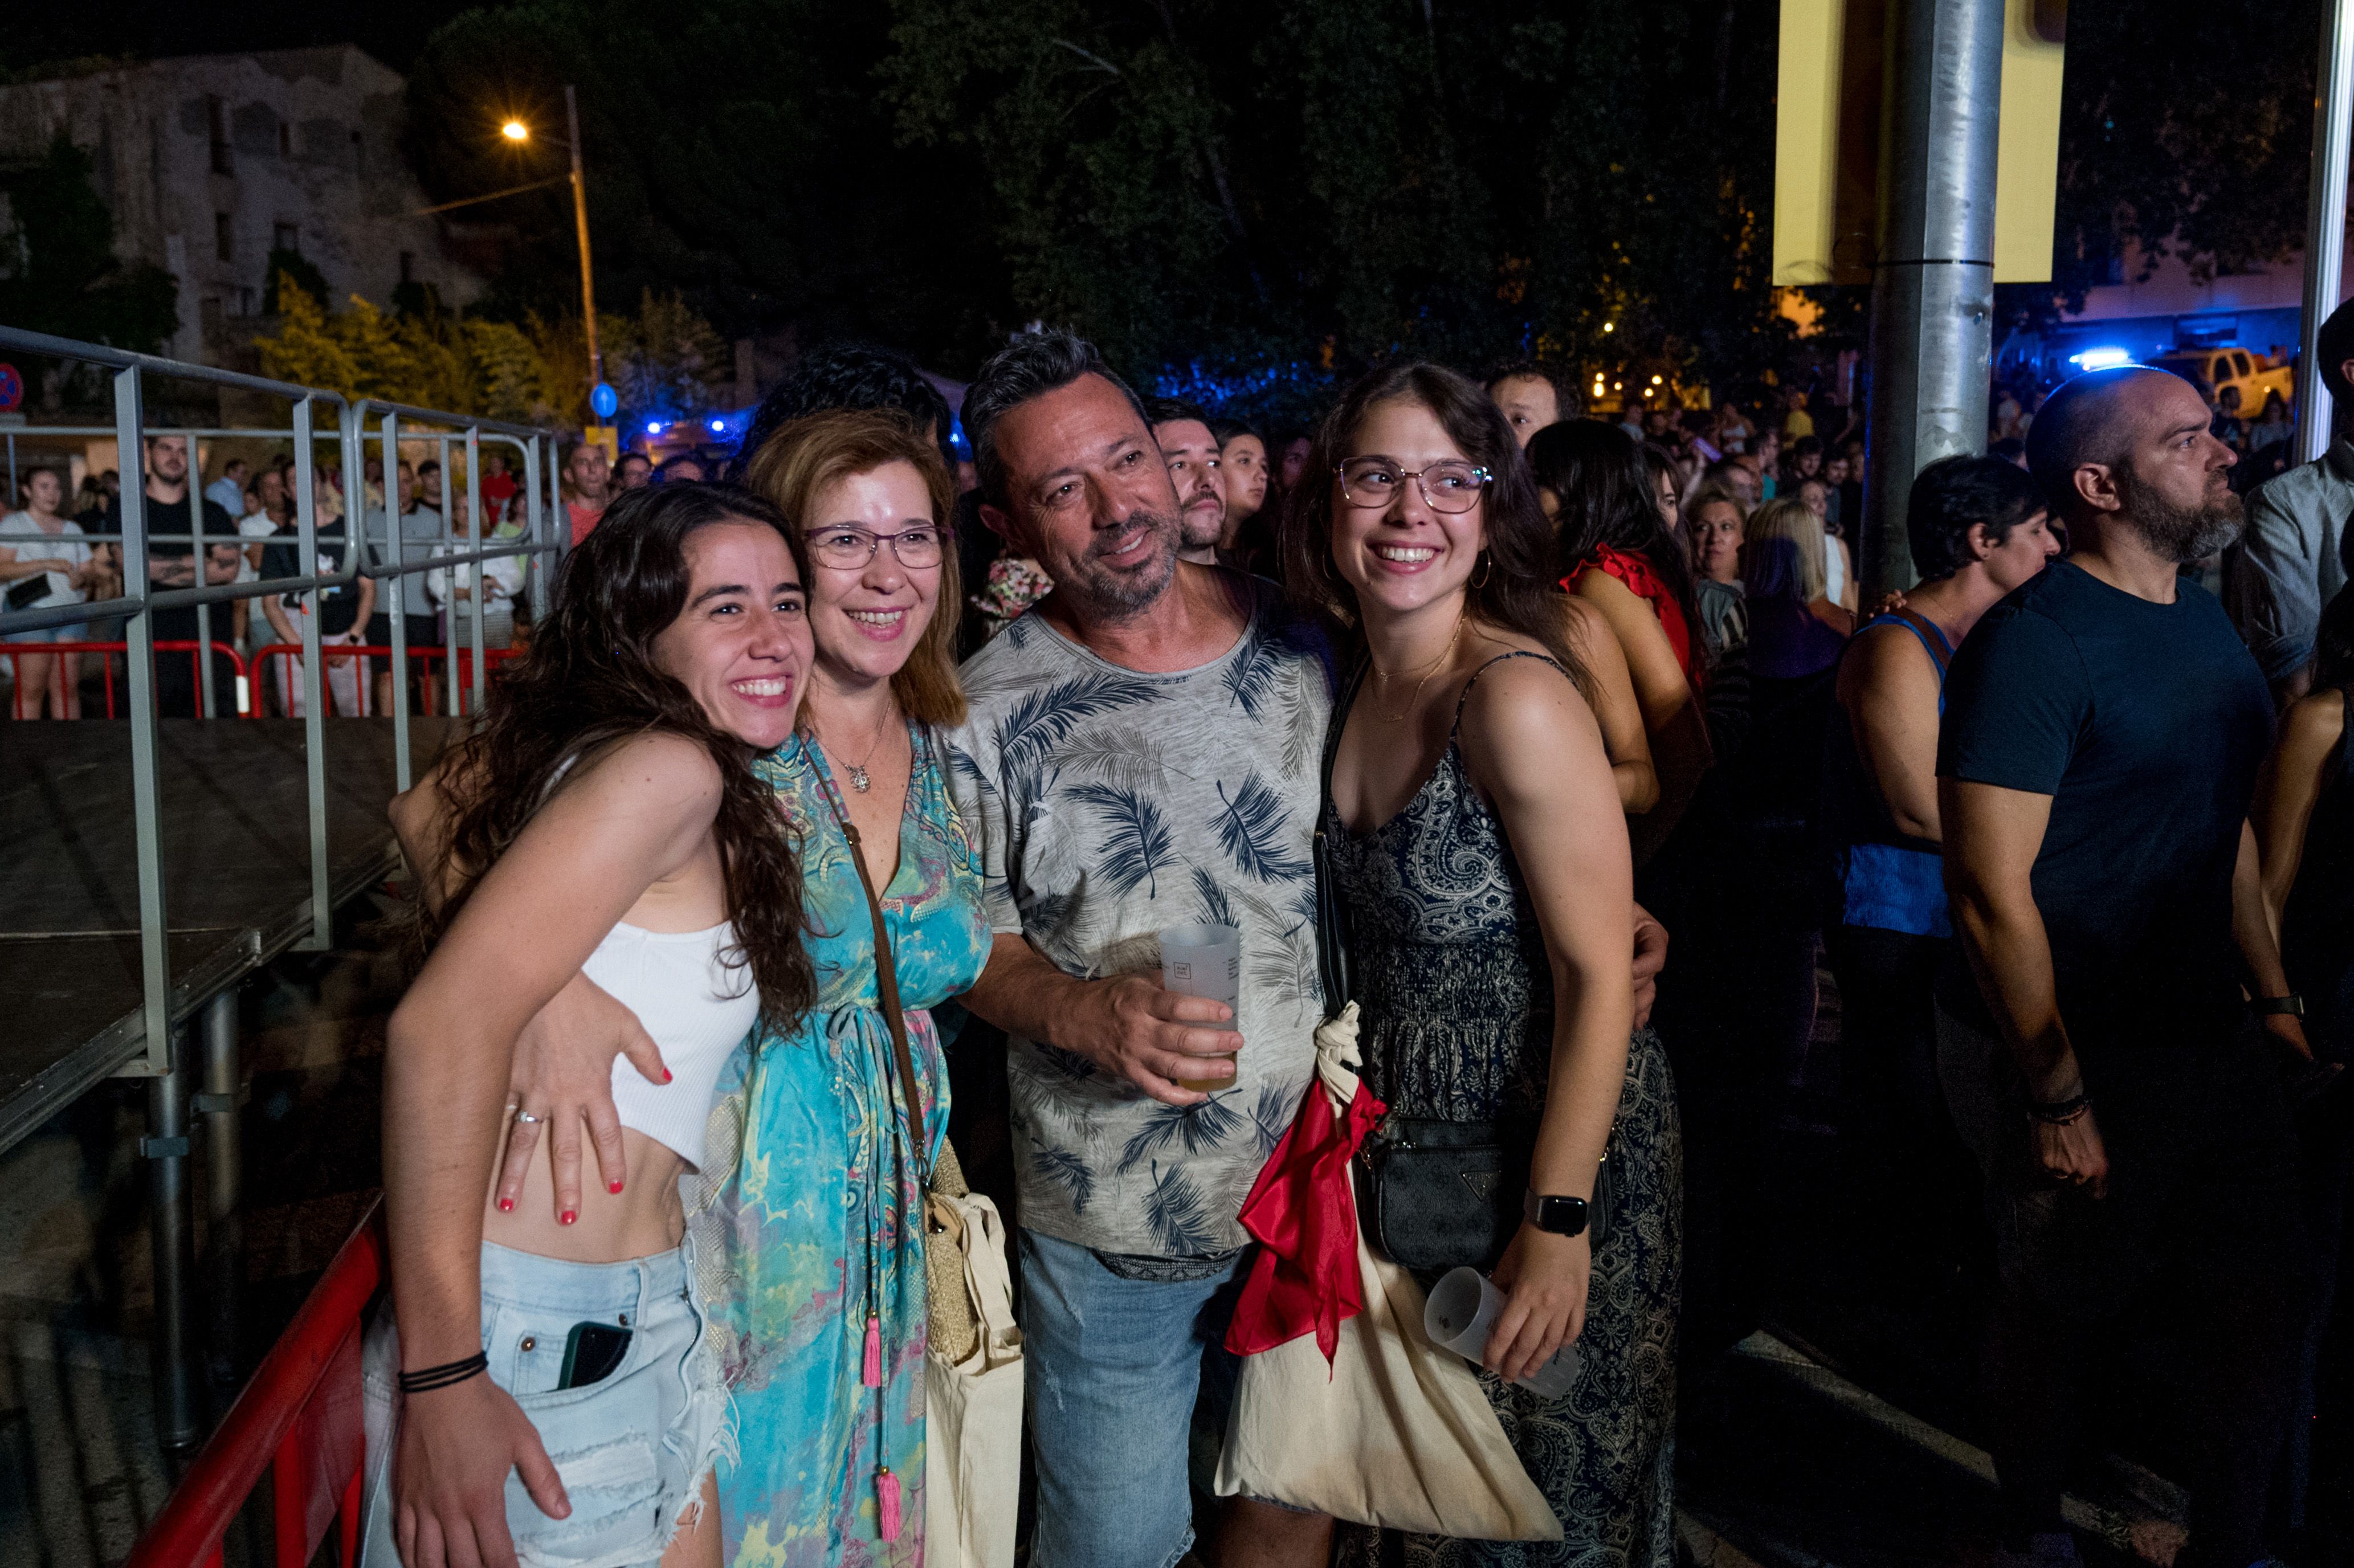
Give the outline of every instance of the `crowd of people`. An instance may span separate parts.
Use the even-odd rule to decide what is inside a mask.
[[[1380,367],[1304,431],[1136,394],[1078,337],[1031,331],[988,362],[958,408],[896,355],[822,350],[766,399],[732,459],[566,453],[569,551],[534,605],[501,562],[260,602],[270,641],[317,612],[323,641],[430,643],[477,590],[516,644],[482,721],[396,809],[423,961],[389,1028],[384,1139],[394,1302],[371,1333],[368,1554],[380,1565],[918,1563],[952,1466],[927,1412],[938,1230],[927,1205],[962,1164],[1009,1210],[1024,1380],[1033,1564],[1670,1564],[1680,1396],[1762,1322],[1792,1235],[1776,1134],[1813,1043],[1822,964],[1838,988],[1841,1223],[1898,1299],[1980,1284],[1989,1299],[1984,1429],[2002,1485],[1987,1561],[2052,1568],[2078,1560],[2061,1510],[2086,1389],[2117,1336],[2164,1335],[2169,1468],[2191,1496],[2184,1565],[2244,1568],[2345,1520],[2350,1340],[2340,1296],[2349,1051],[2354,1044],[2353,604],[2344,597],[2354,442],[2241,494],[2285,444],[2165,371],[2128,366],[1995,399],[1988,454],[1930,464],[1904,508],[1915,585],[1867,601],[1858,554],[1865,463],[1854,401],[1836,387],[1677,410],[1665,386],[1603,416],[1547,366]],[[1494,1430],[1550,1516],[1545,1540],[1434,1535],[1378,1497],[1341,1520],[1301,1497],[1203,1485],[1247,1365],[1227,1332],[1273,1242],[1245,1213],[1323,1089],[1341,1019],[1373,1102],[1352,1198],[1373,1249],[1414,1204],[1447,1216],[1413,1285],[1473,1266],[1501,1298],[1477,1373]],[[144,453],[150,528],[218,534],[206,580],[295,574],[286,468],[192,483],[186,440],[160,436]],[[407,463],[364,476],[356,541],[338,475],[317,478],[322,558],[438,544],[464,489]],[[0,579],[101,598],[110,556],[75,540],[59,474],[35,471]],[[1172,989],[1161,933],[1197,923],[1240,932],[1231,1003]],[[2323,330],[2324,377],[2354,409],[2354,309]],[[157,584],[196,580],[190,547],[155,546]],[[334,678],[336,712],[404,699]],[[1578,1346],[1568,1393],[1528,1383]],[[70,699],[63,663],[17,679]],[[1381,1434],[1330,1433],[1336,1465]],[[514,487],[480,486],[492,528]]]

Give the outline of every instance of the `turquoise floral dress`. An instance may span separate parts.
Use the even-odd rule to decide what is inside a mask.
[[[790,1033],[762,1024],[719,1086],[705,1170],[689,1192],[700,1288],[711,1310],[707,1346],[734,1398],[733,1443],[716,1469],[726,1562],[734,1568],[916,1568],[922,1561],[927,1321],[917,1168],[906,1149],[890,1035],[878,1002],[871,917],[835,806],[837,788],[816,745],[795,738],[757,764],[799,839],[818,1002]],[[980,860],[945,786],[939,746],[923,726],[911,726],[915,757],[894,876],[881,896],[921,1097],[928,1165],[946,1136],[949,1079],[929,1008],[970,987],[982,970],[991,938],[981,906]],[[885,1540],[884,1497],[897,1491],[896,1540]],[[880,1367],[869,1357],[871,1312]]]

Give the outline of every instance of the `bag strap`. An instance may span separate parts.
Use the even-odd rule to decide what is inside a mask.
[[[826,793],[829,804],[852,853],[850,858],[864,895],[873,926],[873,942],[879,1003],[892,1042],[902,1094],[904,1124],[911,1155],[917,1163],[921,1189],[928,1193],[933,1182],[928,1147],[919,1121],[920,1105],[887,925],[863,853],[863,839],[828,779]],[[910,790],[917,787],[911,768]]]
[[[1318,972],[1327,1018],[1337,1016],[1348,1001],[1351,989],[1346,909],[1341,897],[1326,837],[1327,824],[1332,820],[1331,777],[1341,734],[1370,662],[1362,657],[1344,678],[1331,712],[1320,760],[1319,811],[1312,838],[1312,857],[1317,904]]]

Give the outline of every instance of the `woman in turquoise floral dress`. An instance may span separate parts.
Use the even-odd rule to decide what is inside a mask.
[[[787,516],[806,586],[816,657],[795,736],[757,764],[798,847],[817,1004],[790,1033],[758,1029],[719,1081],[700,1171],[687,1180],[686,1202],[708,1324],[702,1346],[732,1394],[730,1434],[716,1474],[726,1562],[735,1568],[916,1568],[924,1562],[927,1308],[919,1182],[945,1140],[949,1080],[929,1008],[970,988],[985,965],[991,937],[981,906],[979,856],[949,796],[938,734],[965,713],[952,655],[960,592],[956,552],[945,531],[953,493],[937,450],[888,414],[830,412],[780,428],[753,459],[748,480]],[[584,993],[558,1021],[545,1012],[541,1057],[517,1095],[558,1119],[580,1110],[548,1085],[594,1083],[627,1027]],[[861,863],[880,896],[917,1086],[923,1157],[915,1157],[877,980],[873,920],[860,874]]]
[[[784,427],[755,456],[748,477],[799,532],[818,653],[799,735],[758,765],[801,849],[818,1003],[791,1033],[760,1032],[714,1106],[714,1126],[740,1154],[707,1160],[693,1222],[726,1273],[705,1280],[711,1343],[734,1396],[737,1452],[717,1470],[726,1560],[736,1568],[912,1568],[922,1562],[927,1331],[920,1181],[945,1139],[949,1079],[929,1008],[969,988],[985,965],[991,936],[980,905],[980,858],[949,798],[935,730],[963,715],[952,662],[957,556],[944,531],[952,493],[935,450],[887,415],[828,413]],[[862,851],[886,927],[921,1107],[922,1159],[910,1150],[892,1041],[880,1001],[873,918],[856,861]]]

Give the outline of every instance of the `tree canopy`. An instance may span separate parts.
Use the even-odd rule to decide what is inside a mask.
[[[114,221],[91,182],[92,160],[60,130],[40,160],[12,173],[0,173],[0,195],[6,197],[7,217],[0,231],[0,320],[18,327],[143,352],[156,351],[177,332],[176,282],[169,272],[150,263],[124,263],[113,254]]]

